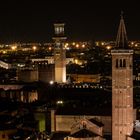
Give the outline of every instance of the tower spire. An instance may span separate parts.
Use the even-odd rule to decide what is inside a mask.
[[[128,48],[128,42],[126,30],[123,16],[123,10],[121,13],[121,17],[119,26],[116,40],[116,48],[120,49],[124,49]]]

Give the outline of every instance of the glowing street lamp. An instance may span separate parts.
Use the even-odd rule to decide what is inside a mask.
[[[101,42],[102,47],[104,45],[106,44],[103,42]]]
[[[48,48],[50,52],[52,49],[51,47]]]
[[[82,44],[82,48],[85,48],[85,44]]]
[[[75,46],[75,42],[73,42],[72,45]]]
[[[75,64],[78,64],[78,59],[75,59]]]
[[[17,46],[11,46],[11,48],[14,52],[17,48]]]
[[[131,45],[134,45],[134,42],[131,42]]]
[[[6,54],[7,52],[5,50],[1,53]]]
[[[70,43],[66,43],[65,46],[67,47],[69,44]]]
[[[69,44],[67,42],[64,47],[66,48],[64,49],[67,49]]]
[[[76,44],[76,48],[79,48],[79,44]]]
[[[35,52],[37,48],[38,47],[34,46],[32,48]]]
[[[54,83],[54,81],[50,81],[50,85],[53,85]]]
[[[57,104],[63,104],[63,102],[64,101],[61,100],[57,101]]]
[[[109,50],[111,49],[111,46],[107,46],[106,49]]]

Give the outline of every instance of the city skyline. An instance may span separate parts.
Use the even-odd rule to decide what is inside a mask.
[[[85,140],[89,139],[98,140],[111,140],[140,140],[140,97],[139,93],[140,89],[140,41],[132,41],[133,38],[139,37],[139,25],[138,12],[135,16],[136,7],[131,9],[127,8],[123,9],[120,7],[113,8],[116,4],[107,5],[108,3],[104,4],[104,7],[96,7],[94,10],[92,3],[83,2],[75,3],[71,3],[59,1],[56,3],[52,0],[52,3],[43,1],[30,3],[20,1],[20,3],[14,0],[10,3],[6,3],[0,4],[7,6],[5,10],[0,9],[1,18],[0,27],[0,56],[1,54],[0,64],[0,139],[4,140],[13,139],[24,139],[33,140],[37,139],[52,140],[76,140],[81,139]],[[1,43],[1,40],[6,40],[7,43]],[[137,22],[132,18],[137,17]],[[9,43],[11,41],[17,41],[14,43]],[[132,26],[137,23],[137,26],[133,27]],[[97,5],[97,1],[93,4]],[[130,6],[127,2],[126,6]],[[39,41],[46,41],[44,43]]]
[[[30,0],[31,1],[19,1],[15,0],[11,2],[10,1],[2,2],[1,3],[0,15],[1,19],[0,26],[0,42],[15,42],[19,41],[23,42],[34,41],[38,42],[42,41],[43,42],[50,41],[53,34],[53,23],[58,22],[66,22],[66,36],[68,36],[68,40],[116,40],[116,33],[118,26],[118,21],[120,18],[120,14],[123,9],[124,12],[124,18],[126,22],[126,26],[128,33],[128,39],[133,40],[140,39],[140,35],[139,22],[140,24],[139,15],[140,11],[136,3],[130,3],[128,2],[123,4],[122,2],[101,2],[93,1],[95,2],[87,1],[65,1],[67,2],[61,1],[54,1],[56,0],[50,1],[37,1],[39,0],[34,1]]]

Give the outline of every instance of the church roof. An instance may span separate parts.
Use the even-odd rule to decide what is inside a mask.
[[[121,13],[121,17],[119,26],[116,40],[116,49],[128,49],[128,41],[127,36],[126,29],[123,16],[123,13]]]
[[[81,129],[80,131],[76,132],[75,133],[70,135],[70,137],[79,138],[83,138],[94,137],[98,136],[98,135],[89,130],[85,129]]]
[[[70,133],[66,132],[61,131],[63,132],[60,131],[58,132],[54,132],[51,136],[50,140],[65,140],[63,139],[69,135],[69,134]]]
[[[103,127],[105,125],[103,123],[98,121],[94,118],[90,118],[92,119],[89,119],[89,121],[95,124],[100,127]]]

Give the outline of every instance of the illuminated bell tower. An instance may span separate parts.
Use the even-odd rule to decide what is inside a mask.
[[[133,130],[133,50],[132,50],[129,48],[127,38],[125,26],[124,22],[123,15],[121,15],[121,18],[117,36],[116,43],[116,48],[111,51],[112,57],[112,140],[127,140],[128,137],[132,134]]]
[[[55,82],[59,83],[63,83],[66,82],[66,52],[64,44],[66,39],[66,37],[64,35],[64,25],[66,24],[62,23],[58,23],[60,24],[54,24],[55,36],[54,38],[53,36],[53,39],[55,43],[54,51],[54,55],[55,71]]]

